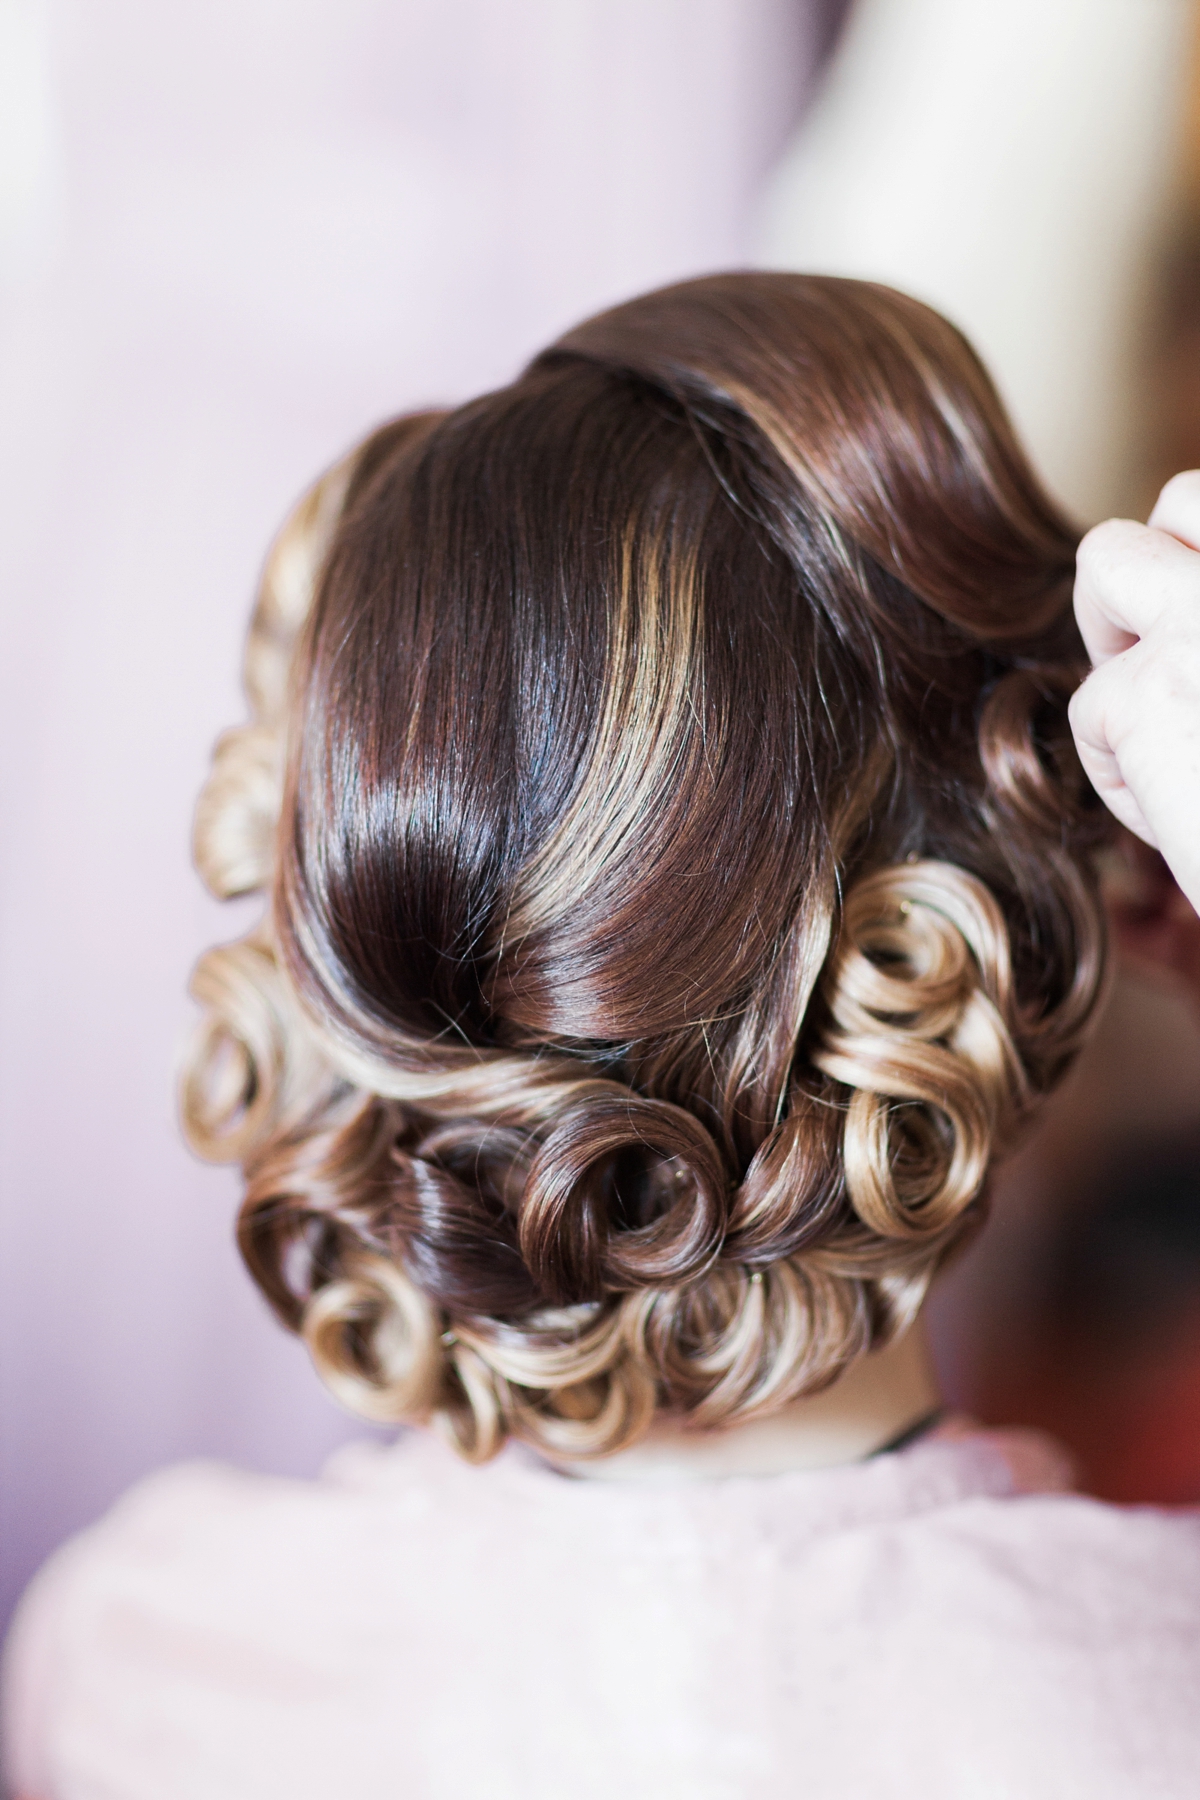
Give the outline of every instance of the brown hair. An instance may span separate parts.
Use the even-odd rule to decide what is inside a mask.
[[[690,282],[621,306],[567,334],[509,387],[456,410],[388,425],[308,496],[268,563],[246,663],[254,723],[222,741],[198,819],[198,863],[218,894],[272,887],[271,916],[249,939],[206,956],[194,981],[207,1015],[185,1085],[184,1117],[199,1149],[245,1165],[241,1250],[282,1320],[304,1333],[333,1389],[365,1413],[440,1421],[467,1455],[486,1457],[511,1433],[561,1453],[607,1453],[636,1436],[659,1406],[709,1426],[748,1417],[822,1385],[912,1319],[934,1271],[978,1215],[988,1164],[1067,1065],[1093,1007],[1102,964],[1099,917],[1081,853],[1091,830],[1064,714],[1079,651],[1068,607],[1076,536],[1031,475],[987,375],[959,333],[918,302],[872,284],[781,274],[737,274]]]

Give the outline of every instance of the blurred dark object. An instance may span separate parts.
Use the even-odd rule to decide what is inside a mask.
[[[1158,299],[1153,319],[1148,372],[1148,460],[1144,516],[1164,482],[1180,470],[1200,467],[1200,15],[1194,23],[1183,140],[1173,221],[1157,278]]]
[[[1161,314],[1154,359],[1153,400],[1153,493],[1176,471],[1200,466],[1200,212],[1193,203],[1176,229],[1165,263]]]
[[[818,67],[827,62],[836,48],[853,6],[853,0],[811,0],[813,13],[817,22],[816,50]]]
[[[934,1294],[933,1321],[944,1385],[955,1404],[991,1425],[1038,1425],[1074,1452],[1081,1489],[1116,1501],[1171,1504],[1200,1502],[1200,921],[1157,853],[1123,830],[1103,855],[1103,889],[1111,926],[1115,980],[1096,1032],[1025,1146],[998,1170],[990,1226]]]
[[[1200,918],[1178,886],[1161,854],[1124,830],[1104,869],[1104,892],[1116,950],[1122,961],[1144,978],[1184,990],[1200,1002]]]
[[[1200,1136],[1173,1143],[1132,1143],[1112,1166],[1087,1207],[1069,1209],[1061,1219],[1042,1273],[1042,1290],[1020,1347],[1004,1362],[993,1362],[978,1408],[990,1422],[1036,1425],[1066,1444],[1076,1459],[1081,1489],[1113,1501],[1167,1504],[1200,1503]]]

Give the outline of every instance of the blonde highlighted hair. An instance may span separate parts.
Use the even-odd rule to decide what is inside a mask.
[[[476,1460],[514,1436],[562,1456],[604,1455],[634,1440],[663,1407],[705,1427],[747,1419],[820,1387],[912,1320],[934,1272],[979,1216],[989,1166],[1069,1062],[1093,1009],[1101,968],[1101,927],[1083,853],[1095,830],[1064,719],[1078,654],[1068,607],[1075,537],[1030,474],[987,377],[962,337],[927,308],[879,286],[817,278],[746,273],[693,282],[634,301],[567,334],[510,387],[451,413],[418,415],[386,427],[311,491],[281,535],[266,567],[245,661],[252,722],[222,738],[197,817],[197,863],[215,894],[269,893],[259,929],[201,959],[193,989],[205,1013],[184,1082],[183,1118],[200,1153],[244,1165],[240,1245],[254,1277],[345,1404],[373,1418],[433,1421]]]

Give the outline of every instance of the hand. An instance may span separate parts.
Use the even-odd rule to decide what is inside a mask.
[[[1073,697],[1069,716],[1082,763],[1096,790],[1115,816],[1148,844],[1160,850],[1193,907],[1200,903],[1200,470],[1175,476],[1164,488],[1147,525],[1113,519],[1091,530],[1080,546],[1075,596],[1077,618],[1094,670]]]

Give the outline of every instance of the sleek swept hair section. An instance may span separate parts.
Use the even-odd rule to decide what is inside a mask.
[[[267,563],[245,663],[253,722],[222,739],[197,818],[197,863],[215,894],[270,893],[268,917],[245,941],[209,952],[194,975],[204,1019],[184,1084],[183,1116],[200,1153],[243,1163],[242,1251],[256,1280],[342,1400],[369,1417],[437,1421],[469,1458],[487,1458],[512,1434],[559,1455],[606,1454],[636,1438],[659,1407],[708,1427],[737,1421],[820,1387],[911,1321],[938,1266],[978,1218],[988,1168],[1068,1064],[1093,1009],[1102,967],[1101,924],[1083,852],[1096,831],[1065,720],[1080,651],[1068,607],[1076,536],[1034,480],[985,372],[959,333],[922,305],[877,285],[783,274],[732,274],[652,293],[569,332],[509,387],[458,409],[390,424],[312,490]]]

